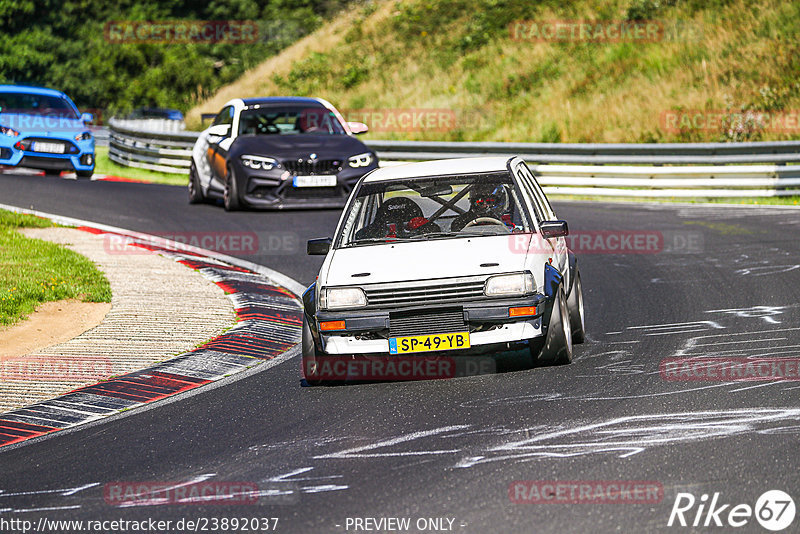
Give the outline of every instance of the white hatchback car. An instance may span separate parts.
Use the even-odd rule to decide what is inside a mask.
[[[377,169],[362,178],[353,190],[332,238],[309,240],[308,254],[326,255],[316,282],[304,293],[303,356],[303,376],[310,385],[326,381],[319,371],[327,361],[363,357],[390,360],[398,356],[418,357],[483,355],[519,350],[538,364],[564,364],[572,361],[573,344],[584,341],[584,316],[582,290],[576,258],[566,246],[567,222],[558,220],[529,167],[519,158],[490,157],[432,161]]]

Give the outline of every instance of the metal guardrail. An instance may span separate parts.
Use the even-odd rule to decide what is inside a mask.
[[[382,161],[392,162],[429,160],[457,157],[519,155],[529,163],[548,194],[648,197],[757,197],[800,195],[800,173],[800,165],[786,165],[800,162],[800,141],[745,143],[649,144],[578,144],[425,142],[405,141],[366,141],[367,145],[377,152]],[[193,146],[200,133],[185,131],[149,131],[112,119],[110,123],[109,144],[109,157],[118,164],[176,174],[188,174]]]

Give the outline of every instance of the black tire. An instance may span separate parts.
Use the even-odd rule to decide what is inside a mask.
[[[236,178],[232,168],[228,166],[223,199],[224,207],[226,211],[235,211],[239,210],[241,205],[240,202]]]
[[[45,169],[44,172],[46,176],[60,176],[61,172],[60,170],[50,169]]]
[[[77,170],[76,173],[77,178],[82,179],[89,179],[93,176],[94,170],[90,170],[86,171],[82,170]]]
[[[306,371],[309,365],[317,364],[319,361],[319,355],[317,350],[306,319],[304,315],[303,320],[301,354],[301,367],[303,376],[306,377]],[[320,380],[310,380],[305,377],[305,383],[309,386],[317,386],[324,385],[324,381]]]
[[[571,291],[567,301],[567,306],[569,313],[569,317],[572,334],[572,340],[574,344],[579,344],[585,342],[584,311],[584,306],[582,290],[582,285],[580,275],[576,267],[575,277]]]
[[[537,365],[562,365],[571,363],[573,357],[572,334],[563,286],[559,286],[550,314],[546,337],[544,344],[536,359]]]
[[[188,187],[189,203],[192,204],[196,204],[204,202],[205,200],[201,187],[194,162],[191,163]]]

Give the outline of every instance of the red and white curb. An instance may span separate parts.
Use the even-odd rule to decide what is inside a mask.
[[[0,414],[0,447],[14,444],[93,421],[188,391],[240,372],[268,360],[280,359],[301,340],[302,310],[298,295],[305,289],[299,283],[279,273],[253,263],[157,237],[85,221],[0,204],[1,209],[40,216],[93,233],[110,235],[169,257],[195,270],[224,289],[231,299],[239,322],[231,329],[196,349],[151,367],[78,389],[59,397]]]

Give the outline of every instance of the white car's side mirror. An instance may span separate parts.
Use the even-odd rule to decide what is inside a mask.
[[[211,135],[223,137],[227,137],[230,133],[231,125],[227,124],[220,124],[209,127],[207,131],[209,135]]]

